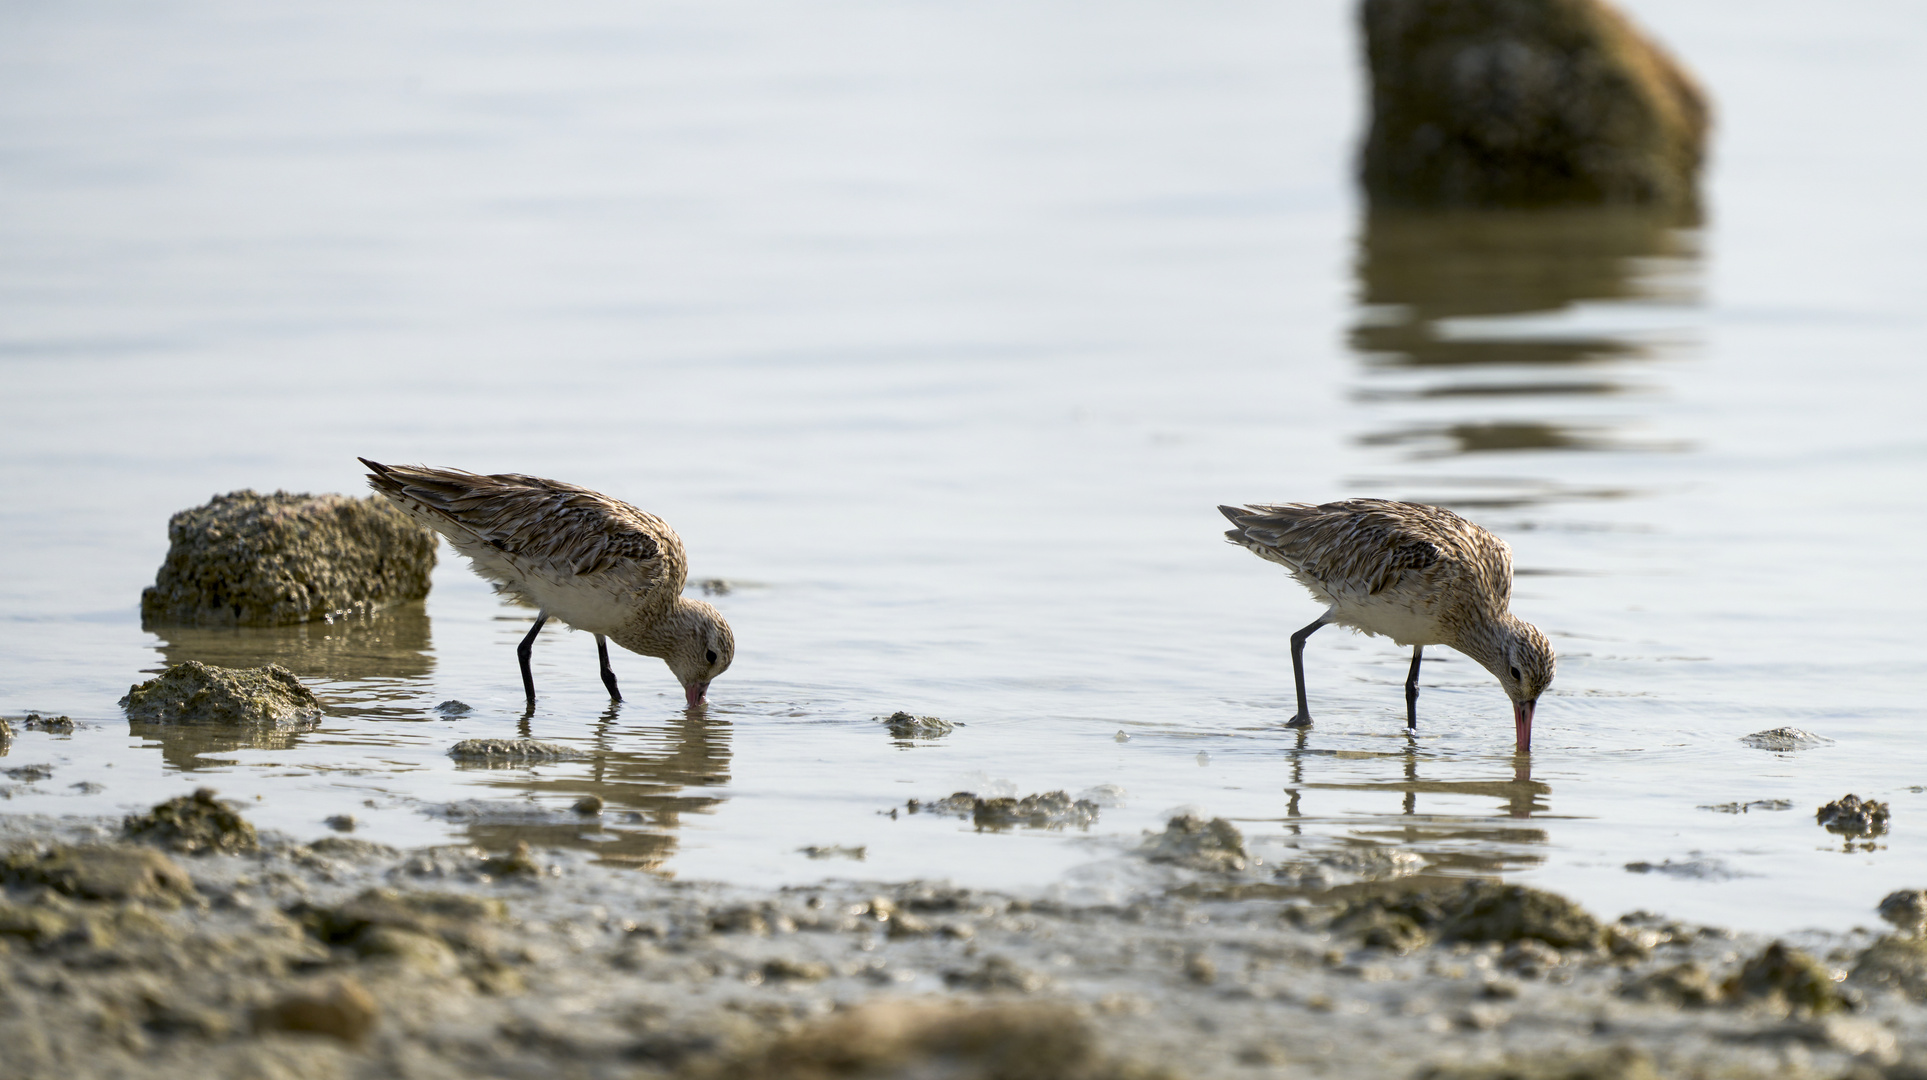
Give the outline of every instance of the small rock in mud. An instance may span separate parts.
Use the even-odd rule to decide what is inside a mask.
[[[0,884],[49,887],[64,895],[83,899],[117,901],[144,901],[173,907],[196,893],[193,883],[183,868],[163,854],[149,848],[112,845],[83,845],[54,848],[43,853],[17,852],[0,860]]]
[[[875,717],[875,721],[886,725],[892,737],[901,740],[937,738],[951,733],[956,725],[949,721],[933,716],[917,716],[899,710],[888,717]]]
[[[825,845],[827,846],[807,846],[798,850],[812,859],[844,858],[859,861],[865,860],[868,846]]]
[[[322,837],[308,847],[313,853],[334,858],[365,859],[380,857],[394,857],[398,850],[387,845],[367,840],[349,837]]]
[[[1804,750],[1832,744],[1834,740],[1792,727],[1781,727],[1747,735],[1738,740],[1749,746],[1767,750],[1784,752]]]
[[[13,780],[30,783],[51,778],[53,774],[53,767],[49,765],[34,764],[8,768],[0,771]]]
[[[1703,1007],[1715,1004],[1722,1000],[1724,992],[1705,967],[1696,962],[1689,961],[1671,966],[1628,981],[1619,989],[1622,996],[1651,1003],[1690,1007]]]
[[[357,826],[357,819],[352,814],[340,814],[330,816],[324,820],[324,824],[338,832],[352,832]]]
[[[465,764],[494,765],[509,765],[536,762],[585,759],[590,755],[566,745],[530,739],[481,738],[464,740],[454,745],[447,754]]]
[[[1004,991],[1031,993],[1046,987],[1049,981],[1044,975],[1023,968],[1003,956],[990,956],[974,970],[951,970],[943,973],[944,984],[954,989],[967,989],[981,992]]]
[[[517,841],[511,851],[505,854],[490,856],[482,861],[481,868],[484,873],[499,877],[540,877],[545,870],[537,860],[529,844],[525,841]]]
[[[1350,848],[1318,853],[1303,861],[1296,861],[1279,866],[1273,872],[1274,880],[1287,887],[1314,890],[1330,889],[1346,881],[1362,880],[1371,881],[1386,880],[1410,875],[1424,868],[1424,860],[1414,853],[1388,848]]]
[[[586,795],[572,803],[572,811],[581,816],[595,816],[601,814],[604,808],[604,801],[597,795]]]
[[[1744,814],[1753,810],[1774,811],[1783,811],[1793,809],[1792,800],[1780,799],[1769,800],[1755,800],[1748,802],[1733,802],[1698,806],[1697,809],[1730,814]]]
[[[1597,949],[1605,932],[1596,919],[1575,903],[1550,892],[1474,879],[1455,892],[1440,892],[1387,885],[1384,892],[1349,901],[1330,923],[1335,932],[1358,935],[1366,945],[1407,951],[1434,939],[1450,942],[1537,942],[1555,949]]]
[[[1102,1057],[1090,1026],[1071,1008],[1059,1005],[970,1007],[951,1002],[883,1001],[861,1005],[793,1034],[785,1035],[716,1063],[700,1072],[704,1080],[813,1080],[841,1076],[940,1076],[962,1080],[1128,1080],[1151,1080],[1166,1074]]]
[[[49,717],[44,717],[36,713],[30,713],[23,719],[23,727],[29,730],[36,730],[56,734],[72,734],[75,729],[75,725],[71,718],[65,715]],[[4,725],[4,721],[0,721],[0,725]]]
[[[438,715],[447,718],[454,718],[469,714],[473,711],[472,707],[459,700],[451,699],[435,705],[432,711]]]
[[[1087,828],[1097,820],[1100,808],[1094,803],[1082,799],[1073,800],[1064,790],[1018,797],[981,798],[971,792],[957,792],[943,799],[928,802],[909,800],[905,805],[909,813],[933,813],[969,817],[978,828],[998,831],[1019,826],[1030,828],[1057,829],[1067,827]]]
[[[1856,985],[1876,989],[1896,990],[1916,1001],[1927,1001],[1927,939],[1911,936],[1883,936],[1862,952],[1849,975],[1848,981]]]
[[[440,953],[404,935],[412,935],[460,952],[485,951],[493,942],[493,926],[505,920],[506,908],[500,901],[457,894],[369,889],[345,903],[326,907],[299,902],[287,911],[312,937],[326,945],[350,949],[363,959],[394,958],[406,961],[428,957],[430,968],[441,966]]]
[[[274,663],[256,669],[226,669],[191,660],[168,667],[159,677],[132,686],[119,702],[130,721],[149,723],[200,723],[299,728],[315,727],[323,713],[317,698],[292,672]]]
[[[1889,808],[1887,804],[1872,800],[1862,800],[1851,793],[1840,799],[1821,806],[1816,812],[1816,821],[1829,832],[1853,838],[1877,836],[1886,832],[1889,819]]]
[[[1511,1058],[1499,1063],[1435,1065],[1422,1069],[1412,1080],[1662,1080],[1650,1057],[1636,1048],[1620,1047],[1596,1054],[1576,1055],[1552,1054],[1544,1056]]]
[[[209,852],[227,854],[255,851],[260,847],[256,829],[238,814],[231,805],[217,800],[213,789],[201,788],[190,794],[157,805],[145,814],[127,816],[123,823],[123,832],[128,838],[153,842],[181,853],[196,854]]]
[[[1723,984],[1722,990],[1728,998],[1778,1001],[1796,1013],[1818,1015],[1846,1008],[1848,1004],[1825,966],[1807,954],[1776,941],[1745,963],[1741,970]]]
[[[416,524],[378,496],[356,499],[337,494],[311,495],[280,492],[265,496],[247,489],[216,497],[209,504],[175,514],[168,523],[169,551],[153,585],[142,592],[142,621],[199,625],[287,625],[424,598],[428,594],[438,539],[434,531]]]
[[[1918,935],[1927,929],[1927,890],[1906,889],[1892,892],[1879,903],[1877,910],[1882,919],[1892,924],[1904,934]]]
[[[351,1044],[360,1044],[377,1024],[378,1014],[376,1001],[362,985],[351,978],[344,978],[333,983],[320,992],[298,992],[287,994],[253,1013],[253,1028],[258,1033],[277,1031],[329,1036]]]
[[[1170,819],[1164,832],[1148,837],[1141,851],[1149,861],[1176,864],[1190,869],[1221,872],[1243,870],[1249,862],[1242,835],[1231,823],[1219,817],[1208,821],[1192,815],[1182,815]]]

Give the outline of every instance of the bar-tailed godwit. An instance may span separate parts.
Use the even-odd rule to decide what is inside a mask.
[[[732,664],[734,644],[729,626],[712,605],[681,596],[688,567],[682,541],[664,520],[624,503],[580,486],[518,474],[481,475],[460,470],[386,465],[360,458],[371,471],[368,483],[412,518],[440,532],[500,592],[538,608],[535,623],[516,651],[528,701],[536,697],[529,663],[533,642],[551,616],[595,636],[602,680],[614,700],[622,700],[608,658],[607,639],[641,655],[663,658],[685,690],[688,707],[701,705],[710,682]]]
[[[1310,726],[1302,655],[1306,638],[1323,626],[1333,622],[1413,648],[1406,688],[1408,727],[1415,727],[1419,672],[1424,646],[1446,644],[1479,662],[1496,677],[1513,704],[1517,752],[1528,752],[1536,702],[1554,676],[1555,654],[1543,633],[1509,612],[1512,570],[1509,546],[1486,530],[1441,507],[1376,499],[1356,499],[1319,505],[1289,504],[1218,508],[1236,527],[1226,532],[1228,540],[1283,566],[1329,610],[1290,637],[1298,707],[1290,726]]]

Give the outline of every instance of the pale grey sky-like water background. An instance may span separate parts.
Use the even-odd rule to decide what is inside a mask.
[[[1264,854],[1374,842],[1573,895],[1608,916],[1636,908],[1760,930],[1863,925],[1886,890],[1927,885],[1922,536],[1927,536],[1927,213],[1921,206],[1927,27],[1916,4],[1631,2],[1630,11],[1702,77],[1719,110],[1704,225],[1686,230],[1628,217],[1369,224],[1349,176],[1366,116],[1348,3],[236,4],[10,4],[0,24],[0,712],[55,711],[82,721],[71,738],[22,731],[0,766],[52,765],[49,780],[7,779],[0,813],[117,813],[211,784],[265,826],[317,836],[336,812],[395,844],[537,836],[685,878],[783,884],[834,874],[1020,888],[1129,884],[1127,850],[1178,806],[1235,819]],[[727,579],[739,658],[694,719],[659,661],[617,656],[629,702],[609,714],[588,637],[552,629],[538,646],[534,735],[594,750],[593,762],[508,771],[458,771],[445,753],[457,738],[515,733],[522,709],[512,651],[528,613],[501,605],[447,548],[424,608],[274,633],[143,630],[136,605],[164,555],[167,516],[233,488],[359,492],[358,456],[549,476],[593,486],[669,518],[691,547],[693,577]],[[1417,738],[1402,730],[1402,649],[1328,629],[1307,650],[1316,728],[1293,733],[1287,636],[1319,611],[1279,570],[1221,542],[1218,502],[1321,500],[1363,493],[1451,503],[1511,541],[1521,573],[1514,603],[1563,653],[1528,765],[1513,760],[1505,699],[1488,675],[1443,649],[1428,666]],[[331,705],[321,731],[253,746],[130,731],[115,702],[142,674],[183,658],[294,667]],[[884,812],[956,790],[1073,791],[1122,787],[1090,832],[978,833],[959,820]],[[1894,829],[1868,851],[1815,826],[1813,807],[1849,792],[1892,802]],[[870,719],[901,708],[963,723],[944,740],[901,747]],[[512,823],[504,807],[554,813],[590,790],[610,801],[600,824]],[[1796,755],[1750,749],[1740,736],[1790,723],[1835,741]],[[810,861],[801,846],[864,845],[863,863]],[[1777,798],[1793,809],[1724,814],[1699,807]],[[457,722],[428,711],[450,697],[477,707]],[[1638,862],[1690,864],[1694,873],[1629,873]]]

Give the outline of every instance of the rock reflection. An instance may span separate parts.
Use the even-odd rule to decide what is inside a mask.
[[[277,627],[212,628],[151,624],[145,627],[159,638],[158,650],[167,665],[193,660],[226,667],[256,667],[272,662],[288,668],[301,678],[345,681],[372,679],[422,679],[433,672],[429,618],[424,603],[414,602],[366,614],[349,614],[327,623],[317,622]]]
[[[175,769],[190,771],[203,768],[233,766],[237,761],[213,756],[240,750],[284,751],[297,746],[306,732],[216,724],[161,724],[129,721],[130,736],[158,743],[163,762]]]
[[[429,617],[422,602],[414,602],[363,614],[348,614],[326,623],[319,622],[277,627],[197,627],[149,624],[146,629],[160,639],[157,647],[166,665],[191,660],[228,667],[256,667],[273,662],[288,668],[305,681],[316,680],[336,684],[319,693],[331,714],[373,719],[426,720],[415,698],[434,670]]]
[[[1530,757],[1518,754],[1500,775],[1468,779],[1431,779],[1422,774],[1427,761],[1412,740],[1400,754],[1345,753],[1307,749],[1301,732],[1299,748],[1292,752],[1285,827],[1297,836],[1309,818],[1348,824],[1347,835],[1357,840],[1392,846],[1422,855],[1431,871],[1500,874],[1546,861],[1540,850],[1549,844],[1549,834],[1522,822],[1550,811],[1551,786],[1532,778]],[[1321,791],[1399,794],[1399,811],[1364,816],[1321,813]],[[1318,764],[1335,759],[1400,762],[1397,778],[1380,775],[1351,781],[1320,778]],[[1441,801],[1467,799],[1492,800],[1489,813],[1451,812],[1434,806]],[[1437,768],[1464,773],[1464,762],[1434,762]]]
[[[683,814],[706,811],[724,801],[722,797],[689,790],[720,787],[729,781],[731,723],[702,709],[689,710],[661,727],[617,727],[620,704],[604,712],[594,733],[592,757],[588,762],[571,762],[550,776],[517,769],[481,782],[488,786],[512,789],[517,796],[531,796],[548,805],[567,806],[586,795],[599,796],[604,806],[599,816],[542,823],[478,821],[467,826],[469,841],[488,850],[507,850],[520,840],[537,847],[562,847],[593,851],[599,862],[657,871],[676,849],[676,834]]]
[[[1643,210],[1591,210],[1369,215],[1361,231],[1357,267],[1360,309],[1349,338],[1370,382],[1354,394],[1359,403],[1397,411],[1393,425],[1359,435],[1360,445],[1399,449],[1413,459],[1538,452],[1665,451],[1682,449],[1680,441],[1629,438],[1627,411],[1650,386],[1639,374],[1664,348],[1677,316],[1665,312],[1697,301],[1698,250],[1692,222]],[[1532,493],[1506,492],[1504,504],[1595,496],[1592,491],[1545,484]],[[1475,491],[1421,500],[1465,505]],[[1581,308],[1613,312],[1607,320],[1574,318]],[[1487,415],[1466,415],[1482,402]]]

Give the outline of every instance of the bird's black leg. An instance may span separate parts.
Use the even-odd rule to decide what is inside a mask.
[[[548,617],[546,612],[541,612],[537,617],[531,629],[517,648],[517,653],[522,677],[528,702],[532,704],[536,697],[530,665],[530,660],[533,644]]]
[[[605,635],[597,634],[595,638],[598,652],[601,678],[613,701],[619,702],[623,700],[618,688],[617,680],[610,666]]]
[[[1415,646],[1409,674],[1405,686],[1405,692],[1408,716],[1408,729],[1416,729],[1416,704],[1419,694],[1418,680],[1422,656],[1423,646]]]
[[[1288,727],[1307,727],[1311,725],[1308,707],[1302,656],[1306,639],[1317,630],[1328,623],[1329,617],[1328,613],[1291,636],[1291,652],[1293,664],[1298,708],[1297,714],[1286,723]]]

